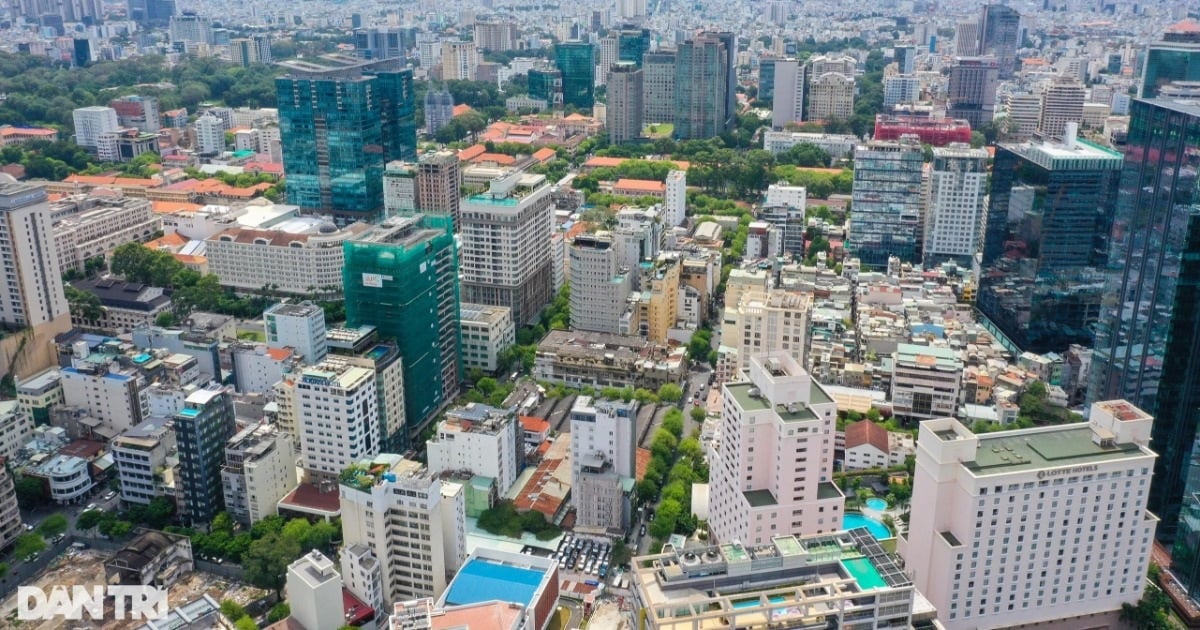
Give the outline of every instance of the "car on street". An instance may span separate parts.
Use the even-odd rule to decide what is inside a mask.
[[[116,497],[117,494],[116,491],[110,491],[104,495],[104,500],[108,501]]]
[[[98,509],[98,505],[95,503],[90,503],[86,506],[84,511],[92,511]]]
[[[31,524],[25,524],[24,528],[26,532],[27,531],[32,531],[36,528]]]
[[[639,531],[639,537],[645,536],[646,532],[646,528],[647,529],[645,524],[642,524]]]

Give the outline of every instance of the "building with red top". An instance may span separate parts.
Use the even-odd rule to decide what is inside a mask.
[[[918,137],[922,143],[938,147],[943,147],[955,142],[969,143],[971,139],[971,128],[969,123],[962,119],[913,117],[909,116],[893,116],[882,114],[876,116],[874,140],[896,140],[905,135],[913,135]]]

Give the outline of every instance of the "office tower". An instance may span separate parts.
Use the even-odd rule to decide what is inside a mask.
[[[605,85],[608,79],[609,72],[612,67],[618,60],[618,38],[615,33],[611,33],[599,40],[597,61],[596,78],[597,85]]]
[[[417,165],[416,180],[416,199],[417,207],[423,214],[448,216],[452,219],[454,230],[458,230],[460,223],[460,198],[461,176],[459,160],[456,154],[450,151],[440,151],[423,153]]]
[[[1004,4],[988,4],[983,7],[979,32],[979,44],[978,55],[995,57],[998,63],[999,79],[1011,79],[1017,68],[1017,51],[1021,44],[1020,13]]]
[[[736,70],[731,64],[725,34],[702,33],[680,45],[676,57],[676,70],[674,91],[675,113],[674,135],[680,139],[706,139],[718,136],[731,128],[732,119],[728,101],[729,77]]]
[[[953,416],[957,411],[962,379],[963,364],[958,352],[949,348],[900,343],[892,354],[891,387],[891,396],[896,417],[906,422],[920,422],[934,418]]]
[[[924,229],[923,248],[923,259],[926,267],[932,267],[943,262],[954,261],[964,268],[970,267],[976,253],[980,251],[986,210],[988,172],[987,167],[989,156],[985,149],[973,149],[961,143],[952,143],[949,147],[933,149],[934,158],[932,167]]]
[[[1038,137],[1046,139],[1062,139],[1068,123],[1075,123],[1077,129],[1083,118],[1083,106],[1086,94],[1086,88],[1075,79],[1059,78],[1042,95],[1038,128],[1036,133]]]
[[[915,70],[916,47],[909,45],[893,47],[893,58],[897,65],[899,74],[905,75],[912,74]]]
[[[477,20],[473,27],[475,44],[479,50],[498,52],[510,51],[517,49],[518,32],[515,22],[501,20]]]
[[[295,421],[295,430],[300,442],[301,464],[307,481],[314,483],[333,480],[352,463],[378,455],[382,448],[382,440],[376,375],[373,369],[347,361],[339,356],[328,356],[325,361],[305,368],[290,380]]]
[[[849,77],[854,77],[858,63],[855,58],[847,55],[838,56],[828,55],[819,55],[808,60],[807,64],[809,67],[809,78],[832,72],[840,73]]]
[[[771,352],[781,352],[790,356],[800,365],[806,365],[806,351],[809,335],[808,327],[812,305],[811,295],[784,291],[769,291],[765,289],[750,289],[736,296],[737,303],[727,303],[722,331],[722,344],[736,350],[736,372],[740,373],[750,368],[750,358]]]
[[[1196,477],[1200,467],[1193,464],[1196,454],[1195,398],[1200,389],[1200,356],[1193,349],[1200,340],[1196,325],[1197,289],[1200,285],[1200,218],[1195,214],[1200,168],[1200,105],[1163,99],[1135,100],[1132,104],[1125,165],[1112,223],[1113,238],[1107,256],[1107,276],[1095,340],[1088,400],[1124,397],[1155,417],[1151,448],[1159,454],[1150,490],[1150,509],[1163,517],[1158,536],[1166,542],[1193,543],[1196,535]],[[1197,578],[1194,548],[1175,565],[1190,594],[1195,598]],[[1180,517],[1181,501],[1186,513]]]
[[[1007,113],[1005,126],[1001,127],[1001,139],[1005,141],[1023,141],[1032,138],[1036,131],[1041,118],[1041,95],[1029,93],[1012,93],[1007,96],[1006,103],[1006,109]]]
[[[397,59],[361,62],[339,56],[307,59],[302,63],[282,63],[290,72],[276,81],[288,201],[307,211],[329,213],[343,223],[378,217],[383,206],[382,175],[386,163],[396,159],[414,160],[416,156],[416,133],[411,69],[400,69]],[[363,151],[364,147],[376,147],[380,150]]]
[[[633,62],[638,68],[642,67],[645,54],[650,50],[650,33],[648,29],[636,27],[632,25],[622,25],[617,32],[618,46],[617,62]]]
[[[980,23],[973,21],[962,22],[957,24],[955,30],[955,52],[956,56],[967,57],[978,55],[980,34]]]
[[[1153,98],[1158,96],[1163,85],[1178,81],[1200,81],[1200,24],[1192,20],[1185,20],[1166,29],[1161,40],[1150,44],[1145,51],[1138,96],[1145,98]]]
[[[405,55],[407,51],[413,48],[429,53],[431,47],[441,46],[435,37],[426,33],[420,34],[434,38],[429,41],[422,40],[419,48],[418,43],[418,38],[411,29],[380,26],[369,29],[358,29],[354,31],[355,53],[366,59],[383,59],[401,57]],[[422,66],[432,66],[435,60],[426,61],[427,57],[421,57]]]
[[[0,324],[13,329],[32,328],[36,330],[48,324],[64,333],[70,326],[70,317],[63,284],[58,251],[53,237],[51,213],[44,187],[36,184],[20,183],[7,176],[0,176],[0,249],[6,253],[0,260],[0,270],[8,280],[6,290],[0,292]]]
[[[772,70],[772,127],[782,128],[791,123],[805,119],[803,111],[807,84],[805,68],[796,58],[772,60],[770,66]]]
[[[442,49],[442,43],[436,34],[422,31],[416,35],[416,46],[418,54],[419,65],[428,70],[432,70],[440,61]]]
[[[226,128],[223,121],[210,113],[206,113],[197,119],[195,126],[196,143],[195,148],[197,153],[203,156],[217,156],[225,151],[225,136]]]
[[[553,205],[550,198],[551,186],[544,176],[517,171],[491,181],[489,190],[463,199],[461,213],[461,245],[462,249],[461,288],[463,302],[512,308],[514,322],[518,327],[533,322],[552,298],[553,275],[550,246],[553,218]]]
[[[760,103],[770,103],[773,105],[775,90],[776,78],[776,70],[777,64],[784,60],[771,57],[762,57],[759,59],[758,74],[758,89],[756,100]]]
[[[646,0],[617,0],[617,14],[619,18],[626,19],[643,18],[647,16],[647,4]]]
[[[1073,125],[1069,125],[1065,143],[1038,142],[1015,145],[1002,143],[997,147],[993,165],[982,262],[984,271],[978,296],[978,308],[1019,350],[1040,353],[1063,350],[1073,343],[1090,345],[1104,289],[1103,275],[1112,216],[1109,210],[1116,202],[1122,156],[1118,152],[1075,139]]]
[[[606,127],[610,144],[619,145],[640,139],[643,123],[643,71],[631,62],[619,62],[611,67],[607,84],[607,90]]]
[[[275,348],[291,347],[306,363],[313,364],[321,362],[328,353],[328,345],[324,311],[319,305],[306,301],[298,303],[281,303],[273,305],[264,311],[263,317],[268,347]]]
[[[182,15],[172,16],[170,20],[170,38],[172,42],[182,42],[190,44],[211,44],[215,43],[212,26],[210,18],[185,10]]]
[[[176,14],[176,5],[175,0],[127,0],[127,14],[130,19],[144,26],[154,28],[164,28],[168,26],[171,18]]]
[[[948,98],[949,104],[947,115],[952,118],[967,120],[973,129],[977,129],[993,120],[999,69],[996,58],[990,57],[957,57],[950,71]]]
[[[827,72],[822,74],[812,76],[808,82],[806,120],[847,120],[854,114],[854,99],[856,91],[856,83],[854,78],[838,72]]]
[[[132,127],[147,133],[157,133],[161,127],[161,121],[157,98],[131,95],[111,100],[109,106],[117,113],[117,122],[120,127]]]
[[[918,438],[910,526],[897,547],[918,590],[936,607],[940,623],[949,630],[1043,626],[1067,628],[1092,627],[1105,613],[1115,619],[1123,604],[1136,604],[1142,595],[1157,519],[1147,508],[1148,487],[1156,455],[1148,446],[1154,418],[1127,402],[1116,400],[1093,404],[1089,422],[976,435],[952,417],[922,421]]]
[[[626,308],[626,301],[632,289],[633,270],[623,265],[611,233],[601,232],[592,234],[580,234],[568,245],[569,275],[571,285],[570,300],[571,325],[575,329],[616,334],[620,332],[621,318]]]
[[[452,94],[447,89],[435,90],[430,89],[426,94],[424,101],[424,106],[426,129],[426,133],[432,136],[452,121],[455,103]]]
[[[222,507],[221,469],[224,463],[224,446],[234,433],[236,425],[232,396],[227,389],[214,387],[194,391],[185,398],[183,406],[173,417],[178,448],[179,474],[177,481],[181,488],[176,497],[180,499],[179,512],[184,522],[199,525],[208,524]]]
[[[273,424],[263,423],[250,426],[236,433],[225,445],[225,464],[221,472],[224,507],[236,521],[248,526],[277,513],[277,505],[296,485],[296,458],[293,450],[291,437],[281,432]]]
[[[72,62],[75,67],[84,67],[90,65],[97,58],[95,52],[97,48],[96,43],[89,39],[80,37],[77,37],[72,40]]]
[[[75,131],[75,144],[93,151],[98,146],[100,135],[113,132],[120,128],[116,111],[112,107],[94,106],[73,109],[73,116]]]
[[[357,553],[377,563],[383,598],[387,605],[423,597],[436,598],[445,590],[449,580],[466,557],[464,491],[460,484],[444,482],[417,463],[394,455],[382,455],[369,463],[371,472],[362,465],[349,470],[341,478],[340,506],[345,549],[368,549],[373,554]]]
[[[725,404],[722,420],[722,449],[711,465],[709,526],[712,535],[717,541],[757,545],[769,543],[773,537],[792,534],[807,535],[839,531],[842,527],[844,496],[832,481],[834,424],[837,404],[788,353],[775,352],[749,357],[748,378],[724,385]]]
[[[675,97],[676,59],[677,51],[660,49],[655,51],[647,51],[644,56],[643,67],[643,95],[644,99],[643,116],[644,122],[649,124],[666,123],[673,123],[675,119],[674,101]]]
[[[461,379],[458,330],[459,298],[456,283],[458,272],[451,218],[444,216],[419,215],[411,217],[393,217],[345,245],[344,285],[348,327],[374,325],[382,338],[394,338],[402,355],[408,435],[384,437],[390,441],[399,441],[405,449],[411,446],[411,441],[444,405],[457,395]]]
[[[231,57],[234,63],[247,67],[257,64],[270,64],[273,60],[271,52],[269,35],[261,34],[256,34],[246,38],[233,38],[230,43]]]
[[[415,165],[399,161],[394,161],[387,163],[383,176],[383,189],[385,213],[385,217],[414,214],[417,209],[416,169]]]
[[[594,105],[594,96],[596,65],[596,49],[590,42],[576,41],[568,41],[555,44],[554,49],[556,67],[561,72],[562,84],[562,103],[581,109],[590,110]]]
[[[884,98],[882,103],[886,106],[914,103],[920,100],[920,79],[915,76],[894,75],[885,77],[883,81]]]
[[[678,170],[668,171],[665,181],[666,188],[662,206],[662,219],[667,226],[672,227],[682,225],[686,218],[686,206],[687,196],[686,171]]]
[[[333,562],[315,549],[289,564],[286,575],[286,595],[290,609],[289,626],[293,621],[302,628],[316,630],[336,629],[345,625],[346,620],[342,581]]]
[[[574,402],[569,413],[571,434],[572,491],[577,509],[577,527],[595,531],[622,530],[629,527],[631,511],[625,493],[621,492],[622,480],[632,480],[636,474],[637,418],[638,403],[580,396]]]
[[[544,100],[553,108],[559,108],[563,106],[563,75],[559,69],[548,67],[537,67],[530,69],[528,73],[529,93],[530,97]]]
[[[920,260],[918,245],[923,229],[920,219],[922,214],[921,201],[923,154],[920,143],[913,138],[905,137],[898,141],[874,141],[856,148],[854,155],[854,176],[852,200],[855,216],[847,243],[847,251],[860,258],[864,266],[878,268],[886,265],[889,256],[898,256],[902,261],[915,262]]]
[[[446,41],[442,42],[441,57],[442,79],[446,81],[455,80],[476,80],[476,69],[479,63],[478,52],[474,42]]]
[[[433,474],[469,472],[473,475],[485,477],[493,481],[497,492],[503,496],[516,482],[524,461],[524,433],[513,409],[500,409],[480,403],[469,403],[464,407],[447,410],[445,419],[438,423],[432,438],[426,444],[428,467]]]

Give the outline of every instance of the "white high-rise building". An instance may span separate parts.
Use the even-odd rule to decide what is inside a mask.
[[[333,479],[354,462],[377,455],[380,451],[382,435],[380,427],[375,372],[371,369],[338,361],[327,361],[303,370],[293,384],[295,429],[300,441],[305,473],[320,479]]]
[[[446,81],[455,80],[475,80],[477,67],[479,62],[478,53],[474,42],[444,41],[441,46],[442,79]]]
[[[429,470],[434,473],[469,471],[473,474],[494,479],[498,493],[504,495],[516,481],[524,456],[521,441],[523,434],[513,412],[478,403],[470,403],[464,407],[448,410],[445,419],[438,423],[434,437],[426,443]]]
[[[446,588],[450,578],[466,558],[465,526],[466,518],[463,488],[458,483],[444,482],[415,462],[393,455],[381,455],[369,461],[370,470],[382,468],[383,472],[372,474],[362,465],[343,476],[340,489],[340,503],[344,549],[368,549],[374,554],[358,553],[359,558],[378,559],[384,605],[390,606],[396,603],[422,597],[438,598]]]
[[[923,241],[923,258],[927,268],[950,259],[968,268],[976,252],[980,249],[986,210],[988,171],[988,153],[984,148],[972,149],[968,144],[954,143],[947,147],[933,148],[934,159],[929,179],[928,198],[925,214],[925,233]]]
[[[856,89],[856,82],[853,76],[836,72],[828,72],[821,74],[811,74],[808,86],[808,102],[804,120],[836,120],[847,121],[853,114]]]
[[[280,303],[268,308],[263,316],[267,339],[267,345],[272,348],[291,347],[306,363],[315,364],[324,360],[328,353],[328,349],[324,311],[319,305],[306,301],[298,303]]]
[[[604,37],[599,40],[599,53],[597,57],[597,65],[595,73],[595,85],[605,85],[609,80],[608,75],[610,70],[619,61],[619,40],[616,34],[611,34]],[[636,64],[639,69],[641,64]],[[641,105],[639,101],[639,110]]]
[[[738,304],[726,305],[722,330],[722,344],[737,350],[737,370],[749,370],[750,358],[767,352],[782,352],[788,354],[801,366],[805,366],[808,341],[808,325],[812,304],[812,294],[774,290],[752,289],[740,294]]]
[[[197,152],[202,155],[220,155],[225,149],[225,124],[220,118],[209,113],[205,113],[196,120],[195,127],[196,143],[195,147]]]
[[[223,496],[226,510],[238,521],[248,525],[277,514],[277,504],[297,485],[296,470],[296,459],[292,449],[290,436],[278,430],[275,425],[266,423],[247,427],[236,434],[225,444],[225,463],[221,472]]]
[[[642,132],[644,107],[643,100],[644,77],[643,71],[638,65],[631,62],[613,62],[605,73],[608,77],[607,84],[606,124],[610,143],[617,145],[635,141],[640,137]]]
[[[629,19],[643,17],[647,16],[647,4],[646,0],[617,0],[617,7],[618,17],[625,19]]]
[[[0,272],[6,280],[5,288],[0,293],[0,323],[13,328],[34,328],[50,323],[63,326],[63,332],[70,328],[70,316],[63,285],[58,253],[53,234],[51,211],[44,186],[19,182],[7,175],[0,173],[0,253]]]
[[[623,480],[633,479],[636,472],[637,422],[638,403],[578,396],[569,413],[572,438],[572,479],[573,499],[577,512],[576,527],[586,531],[615,531],[627,528],[631,520],[631,508],[622,491]]]
[[[917,589],[936,607],[940,622],[950,630],[985,630],[1038,625],[1057,628],[1115,627],[1122,604],[1136,604],[1141,597],[1158,518],[1146,509],[1156,454],[1148,448],[1153,418],[1124,400],[1093,403],[1088,422],[977,435],[952,417],[920,422],[909,529],[898,541],[898,550]]]
[[[417,175],[414,165],[399,161],[388,162],[383,175],[383,186],[385,211],[388,216],[400,214],[414,214],[417,208]]]
[[[569,275],[571,285],[570,298],[571,325],[574,329],[617,334],[620,329],[620,321],[632,288],[633,274],[631,269],[623,264],[611,233],[601,232],[590,234],[580,234],[568,245]]]
[[[1086,87],[1076,80],[1061,77],[1042,94],[1040,118],[1036,134],[1043,139],[1061,141],[1069,123],[1081,124],[1083,117],[1083,107],[1086,97]]]
[[[782,183],[769,185],[765,198],[764,206],[785,206],[802,210],[806,210],[806,188],[802,186],[793,186]]]
[[[101,106],[90,106],[73,110],[73,116],[75,131],[75,141],[77,145],[94,150],[98,146],[100,135],[115,132],[119,127],[118,117],[115,108]]]
[[[774,537],[789,535],[805,536],[839,531],[842,527],[844,496],[832,481],[836,403],[789,354],[777,352],[749,357],[749,379],[725,384],[720,451],[711,466],[709,522],[712,535],[719,541],[758,546],[769,543]]]
[[[906,75],[892,75],[884,78],[883,83],[884,96],[883,104],[888,107],[898,104],[916,103],[920,98],[920,79],[914,76]]]
[[[804,95],[807,84],[805,77],[805,66],[796,59],[780,59],[775,61],[774,90],[772,113],[772,126],[780,129],[791,123],[803,120]]]
[[[158,470],[167,468],[167,457],[174,457],[177,448],[176,435],[169,420],[165,418],[152,418],[126,431],[111,442],[111,449],[120,485],[121,502],[146,505],[159,496],[173,492],[156,474]]]
[[[686,171],[669,171],[665,181],[665,194],[662,206],[663,210],[662,216],[668,227],[675,227],[683,224],[686,218],[686,186]]]
[[[317,550],[313,550],[287,566],[286,595],[291,611],[291,619],[307,630],[336,630],[345,624],[341,577],[337,571],[334,562]]]

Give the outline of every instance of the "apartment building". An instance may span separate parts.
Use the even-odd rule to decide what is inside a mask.
[[[302,466],[310,480],[333,479],[353,462],[379,454],[381,441],[375,373],[371,369],[329,360],[302,370],[292,383],[295,430],[301,444]]]
[[[809,317],[812,306],[812,295],[807,293],[796,293],[778,290],[769,291],[755,288],[741,294],[738,303],[724,309],[722,329],[722,344],[737,350],[737,371],[749,369],[751,357],[770,352],[783,352],[789,355],[801,366],[806,365]]]
[[[479,403],[469,403],[465,407],[447,410],[444,421],[438,423],[434,436],[426,444],[429,471],[434,474],[469,471],[473,475],[488,477],[495,481],[497,491],[503,495],[515,483],[523,462],[523,450],[520,445],[523,435],[514,413],[509,410],[499,409]]]
[[[956,415],[962,381],[963,363],[957,352],[948,348],[903,344],[898,344],[893,356],[891,382],[891,398],[895,415],[905,420],[916,421]]]
[[[151,418],[124,432],[112,441],[111,447],[119,485],[119,490],[122,502],[146,505],[159,496],[174,496],[173,484],[177,457],[176,435],[168,418]]]
[[[620,333],[621,321],[632,287],[633,274],[631,269],[622,265],[622,260],[611,233],[607,232],[577,235],[568,246],[569,276],[571,284],[570,301],[571,324],[574,329],[599,332]]]
[[[986,208],[988,175],[987,166],[989,157],[985,148],[973,149],[967,145],[954,143],[947,147],[933,147],[934,161],[929,177],[922,252],[926,267],[931,267],[943,262],[952,261],[964,267],[969,267],[976,253],[981,250]]]
[[[511,316],[511,310],[506,307],[471,304],[464,303],[460,305],[459,319],[462,367],[466,370],[478,369],[488,373],[495,373],[501,368],[500,355],[515,344],[515,326]]]
[[[273,425],[264,423],[247,427],[235,434],[225,445],[225,464],[221,471],[222,487],[226,510],[239,522],[249,525],[277,513],[277,505],[296,485],[296,459],[291,447],[290,437]]]

